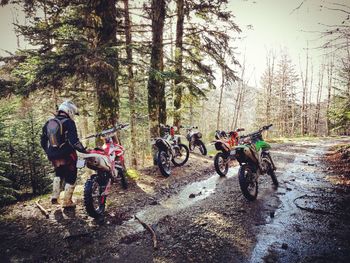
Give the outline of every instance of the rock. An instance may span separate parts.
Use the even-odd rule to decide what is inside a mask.
[[[150,202],[150,205],[157,205],[160,203],[156,200],[154,200]]]
[[[284,243],[283,243],[281,247],[282,249],[286,250],[288,248],[288,244]]]
[[[189,196],[189,198],[195,198],[195,194],[191,193]]]
[[[314,163],[308,163],[308,166],[316,166],[316,164]]]
[[[306,160],[302,160],[301,162],[306,164],[307,163],[309,162]]]
[[[272,210],[270,213],[270,218],[274,218],[275,214],[274,210],[273,212]]]
[[[285,189],[288,191],[292,191],[292,189],[288,187]]]
[[[205,160],[204,163],[209,163],[209,161]]]

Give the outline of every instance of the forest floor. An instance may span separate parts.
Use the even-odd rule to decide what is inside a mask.
[[[350,138],[317,139],[309,141],[292,141],[284,143],[273,144],[272,154],[277,167],[277,175],[280,185],[276,190],[271,184],[271,179],[267,177],[260,177],[258,199],[253,202],[246,201],[240,191],[237,178],[238,167],[231,167],[226,178],[220,178],[214,171],[213,158],[192,154],[187,164],[183,167],[176,167],[169,178],[162,177],[156,166],[141,170],[139,178],[134,181],[129,180],[129,187],[126,191],[116,184],[107,200],[108,204],[105,222],[101,225],[88,217],[83,207],[82,196],[82,185],[78,186],[75,196],[78,205],[75,212],[62,210],[59,206],[51,206],[48,195],[41,197],[40,204],[49,211],[49,218],[45,217],[34,204],[38,199],[19,203],[6,207],[1,211],[0,224],[0,262],[178,262],[350,262],[350,221],[349,152],[345,145],[350,143]],[[151,234],[134,219],[135,215],[153,228],[157,236],[158,248],[154,250]]]

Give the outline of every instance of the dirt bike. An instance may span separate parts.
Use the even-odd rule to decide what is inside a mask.
[[[228,134],[224,131],[217,130],[215,133],[215,137],[216,139],[214,142],[215,147],[217,151],[219,151],[216,155],[214,159],[214,166],[216,171],[221,177],[226,176],[227,173],[229,168],[229,164],[231,160],[235,160],[235,156],[233,151],[232,153],[233,146],[238,145],[239,136],[238,132],[243,131],[245,130],[242,128],[240,128],[230,132]]]
[[[118,124],[114,127],[103,131],[94,135],[90,135],[84,139],[95,138],[100,138],[104,141],[102,148],[96,148],[87,152],[89,153],[78,153],[79,160],[78,163],[80,168],[84,167],[85,165],[96,172],[86,181],[84,189],[84,204],[87,214],[94,218],[103,218],[107,196],[108,196],[112,182],[113,181],[120,177],[122,188],[127,189],[126,171],[124,161],[124,147],[118,143],[116,132],[119,130],[125,129],[129,124]]]
[[[271,123],[270,125],[264,126],[257,131],[240,137],[242,141],[240,145],[236,146],[231,152],[239,163],[240,167],[238,174],[240,187],[242,192],[246,199],[252,201],[256,199],[258,194],[258,179],[260,175],[266,174],[270,175],[272,181],[275,186],[278,186],[278,181],[275,172],[276,168],[274,163],[268,150],[272,147],[268,143],[263,140],[262,136],[262,132],[268,130],[272,125]]]
[[[159,137],[154,140],[153,144],[155,148],[155,159],[160,171],[163,176],[168,177],[171,175],[171,166],[170,161],[176,166],[180,166],[184,165],[187,161],[189,157],[189,150],[187,146],[181,143],[180,137],[175,135],[174,127],[171,127],[167,125],[161,125],[161,130],[164,134],[163,137]]]
[[[191,126],[189,127],[182,126],[180,127],[186,129],[187,134],[186,135],[186,139],[188,140],[189,144],[189,149],[190,151],[194,151],[197,146],[202,155],[206,155],[207,154],[207,150],[205,146],[205,145],[201,139],[202,138],[202,134],[198,131],[193,131],[193,129],[198,129],[198,127]]]

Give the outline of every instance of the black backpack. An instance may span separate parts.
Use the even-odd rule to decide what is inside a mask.
[[[58,149],[60,148],[66,143],[67,139],[66,133],[67,133],[63,128],[63,124],[68,118],[61,120],[60,120],[56,117],[49,120],[46,127],[47,131],[47,135],[50,147]]]

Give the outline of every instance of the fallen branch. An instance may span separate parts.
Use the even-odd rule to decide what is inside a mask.
[[[151,233],[153,242],[153,248],[156,249],[157,249],[157,240],[156,235],[154,231],[151,226],[148,225],[142,221],[135,215],[135,219],[147,230]]]
[[[45,216],[47,218],[49,218],[49,212],[43,207],[39,204],[39,201],[41,200],[39,200],[35,202],[36,205]]]

